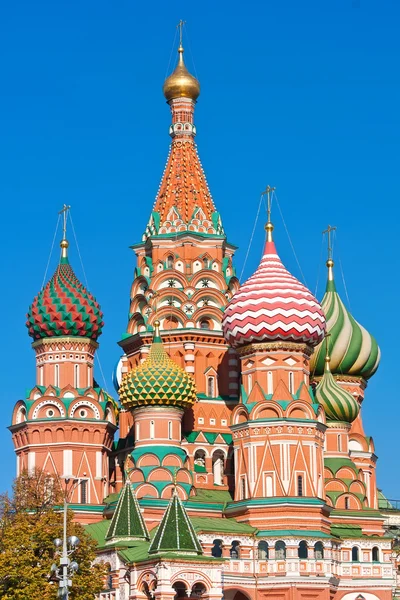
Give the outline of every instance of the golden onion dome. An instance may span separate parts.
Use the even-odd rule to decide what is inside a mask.
[[[126,408],[134,408],[142,406],[154,405],[175,406],[181,408],[186,408],[194,404],[197,399],[195,383],[193,377],[173,361],[166,352],[163,346],[159,329],[159,321],[154,322],[155,329],[153,341],[148,358],[140,365],[134,368],[123,377],[119,391],[121,404]]]
[[[177,98],[189,98],[196,101],[200,93],[200,85],[198,80],[189,73],[184,63],[183,56],[184,48],[180,45],[178,49],[179,57],[178,65],[174,71],[165,81],[163,87],[163,93],[168,102]]]

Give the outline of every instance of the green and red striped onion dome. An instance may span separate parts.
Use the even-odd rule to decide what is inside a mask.
[[[181,408],[186,408],[194,404],[197,399],[195,383],[193,377],[173,361],[166,352],[163,346],[159,331],[159,322],[156,321],[153,341],[148,358],[140,365],[134,368],[123,377],[119,391],[121,404],[126,408],[132,408],[149,405],[156,406],[175,406]]]
[[[346,308],[337,292],[331,269],[332,263],[328,281],[326,291],[321,303],[322,308],[326,316],[327,331],[330,335],[328,345],[329,352],[331,359],[330,366],[331,372],[335,375],[349,375],[368,379],[376,372],[380,361],[380,349],[374,337],[363,327],[358,323]],[[322,341],[315,349],[310,361],[310,371],[313,376],[321,376],[324,372],[324,364],[325,352]]]
[[[342,389],[336,381],[329,368],[329,357],[325,357],[325,371],[320,382],[316,388],[315,397],[318,403],[323,406],[328,421],[337,421],[350,423],[355,420],[359,412],[359,405],[356,399],[347,390]]]
[[[61,259],[60,263],[51,279],[34,299],[28,311],[26,324],[30,335],[35,341],[43,338],[69,336],[85,337],[96,340],[102,334],[103,320],[103,314],[97,301],[77,278],[66,257]]]

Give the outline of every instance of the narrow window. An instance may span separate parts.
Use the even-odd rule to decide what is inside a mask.
[[[258,559],[261,560],[268,560],[269,556],[269,547],[267,542],[265,541],[261,541],[258,545]]]
[[[150,439],[154,439],[155,429],[155,425],[154,421],[150,421]]]
[[[240,544],[239,541],[232,541],[232,544],[230,550],[230,557],[233,559],[239,559],[240,557],[240,547],[239,549]]]
[[[204,269],[208,269],[209,263],[208,259],[206,258],[204,258],[203,261],[203,267]]]
[[[210,397],[215,397],[215,381],[214,377],[208,377],[207,380],[207,395]]]
[[[81,492],[81,502],[82,504],[86,504],[87,502],[87,480],[82,480],[80,484]]]
[[[79,387],[79,365],[74,365],[74,387],[77,388]]]
[[[214,557],[218,558],[222,557],[223,550],[222,549],[222,543],[223,543],[221,539],[217,539],[213,541],[213,547],[211,552]]]
[[[297,478],[297,495],[299,496],[303,496],[303,476],[301,475],[300,474]]]
[[[168,424],[168,439],[171,440],[172,438],[172,421],[169,421]]]
[[[316,542],[314,546],[314,556],[316,560],[322,560],[324,557],[324,550],[322,542]]]
[[[289,392],[292,394],[294,394],[294,374],[293,372],[289,372]]]
[[[273,495],[273,479],[271,475],[267,475],[265,479],[265,493],[266,497],[272,497]]]
[[[252,374],[248,374],[247,378],[248,384],[248,392],[250,393],[252,389],[253,385],[252,384]]]
[[[172,255],[169,255],[167,259],[167,269],[172,269],[173,267],[174,259]]]
[[[242,477],[240,481],[241,499],[245,499],[246,497],[246,486],[245,477]]]
[[[44,373],[43,366],[39,367],[39,381],[40,385],[43,385],[44,381]]]
[[[267,375],[267,392],[268,394],[272,394],[273,392],[273,375],[272,371],[269,371]]]
[[[139,440],[140,438],[140,423],[137,423],[136,426],[136,440]]]
[[[344,501],[345,509],[348,510],[349,508],[349,498],[347,497],[345,497]]]
[[[57,363],[54,368],[54,383],[55,387],[59,387],[59,366]]]
[[[91,369],[88,365],[87,374],[87,385],[89,388],[92,384],[91,377]]]
[[[377,547],[373,547],[372,550],[372,561],[375,562],[379,562],[379,548]]]
[[[307,542],[303,540],[299,543],[298,550],[298,558],[303,559],[307,559],[308,557],[308,549]]]
[[[337,437],[337,442],[338,452],[341,452],[341,437],[340,433]]]
[[[280,560],[282,560],[286,558],[286,546],[285,542],[281,541],[277,541],[275,544],[275,559]]]
[[[358,562],[359,560],[359,548],[355,546],[355,547],[352,548],[352,561],[354,562]]]

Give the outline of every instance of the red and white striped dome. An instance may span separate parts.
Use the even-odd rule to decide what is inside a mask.
[[[320,305],[308,289],[287,271],[278,255],[273,241],[267,241],[261,263],[255,272],[240,288],[226,308],[223,319],[223,329],[225,338],[230,345],[235,347],[256,342],[283,341],[301,342],[313,346],[317,345],[324,337],[325,329],[325,317]]]

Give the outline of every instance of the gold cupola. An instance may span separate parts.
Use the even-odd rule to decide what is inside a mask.
[[[178,49],[179,57],[178,64],[174,71],[165,81],[163,87],[163,93],[168,102],[174,99],[181,98],[189,98],[195,102],[200,94],[200,85],[198,80],[190,74],[185,65],[183,57],[184,50],[181,43]]]

